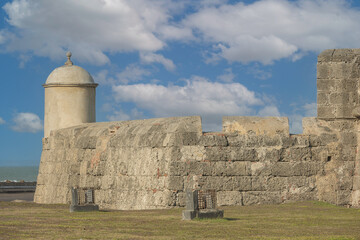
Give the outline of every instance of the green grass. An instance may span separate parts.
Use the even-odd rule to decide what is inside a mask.
[[[225,214],[224,219],[203,219],[191,221],[181,221],[181,214],[182,208],[177,208],[165,210],[123,211],[80,212],[70,213],[68,205],[45,205],[30,203],[22,203],[0,202],[0,239],[324,239],[339,240],[360,239],[360,210],[346,208],[318,202],[309,202],[291,203],[279,205],[266,205],[231,207],[224,207]]]

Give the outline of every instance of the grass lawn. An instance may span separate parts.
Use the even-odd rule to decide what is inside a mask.
[[[69,205],[44,205],[28,203],[0,202],[0,239],[344,239],[360,239],[360,210],[344,208],[320,202],[309,202],[291,203],[279,205],[260,205],[252,206],[224,207],[224,219],[181,221],[181,214],[182,208],[163,210],[125,211],[109,211],[74,213],[69,213]]]

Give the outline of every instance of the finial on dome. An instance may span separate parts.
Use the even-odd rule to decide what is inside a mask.
[[[65,62],[65,66],[66,65],[70,66],[73,65],[73,63],[70,59],[72,55],[72,54],[69,50],[66,54],[68,60]]]

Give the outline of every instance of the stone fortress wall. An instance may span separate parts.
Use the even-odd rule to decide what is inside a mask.
[[[202,132],[201,117],[180,117],[101,123],[88,123],[72,127],[51,131],[50,136],[43,139],[43,148],[34,202],[41,203],[70,203],[72,187],[87,187],[95,189],[95,203],[105,209],[143,209],[166,208],[185,205],[185,192],[186,188],[199,189],[216,189],[219,205],[242,205],[280,203],[288,201],[315,200],[325,201],[336,204],[360,207],[360,162],[358,154],[359,114],[360,49],[325,50],[318,56],[318,117],[303,119],[303,134],[290,135],[288,120],[284,117],[223,117],[223,132]]]

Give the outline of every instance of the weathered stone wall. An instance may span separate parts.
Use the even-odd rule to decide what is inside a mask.
[[[303,120],[304,134],[309,136],[313,159],[318,159],[323,165],[323,167],[316,177],[317,195],[317,199],[340,205],[349,205],[358,206],[360,198],[353,196],[353,190],[354,172],[357,155],[357,133],[355,129],[357,125],[356,121],[343,119],[332,121],[313,118],[304,118]]]
[[[332,119],[341,118],[354,118],[352,112],[359,104],[359,97],[358,90],[359,92],[360,69],[360,49],[330,49],[324,51],[318,56],[317,73],[317,94],[318,118]]]
[[[215,189],[218,193],[218,204],[223,205],[241,205],[275,203],[290,201],[319,199],[339,204],[351,204],[352,172],[354,168],[356,145],[356,135],[349,133],[337,134],[331,131],[327,122],[309,118],[305,120],[305,131],[312,132],[308,135],[288,135],[288,118],[268,118],[264,119],[256,117],[232,117],[224,118],[224,133],[201,133],[201,117],[185,117],[183,118],[155,119],[136,121],[87,124],[76,127],[53,131],[51,136],[44,140],[44,148],[39,173],[35,201],[41,203],[70,203],[70,187],[95,187],[95,201],[101,208],[116,209],[138,209],[161,208],[184,205],[184,192],[186,188],[201,189]],[[264,123],[273,126],[271,132],[255,131],[264,127]],[[346,123],[339,123],[339,128],[350,128]],[[338,144],[339,140],[347,144],[343,145]],[[239,131],[235,126],[242,126]]]
[[[169,167],[172,160],[181,158],[180,146],[189,145],[201,134],[201,122],[200,117],[185,117],[183,118],[153,119],[137,121],[87,124],[76,127],[52,131],[50,137],[44,139],[43,150],[39,172],[37,189],[35,195],[35,202],[44,203],[70,203],[70,187],[88,187],[95,188],[95,202],[103,208],[118,209],[135,209],[162,208],[175,205],[178,200],[176,193],[172,191],[177,183],[170,176]]]
[[[185,206],[185,189],[216,189],[218,196],[218,205],[240,205],[278,203],[287,201],[310,200],[319,200],[341,205],[360,206],[360,158],[358,152],[359,127],[358,120],[360,116],[358,91],[358,82],[360,75],[358,64],[359,50],[328,50],[319,55],[318,70],[318,118],[303,118],[304,134],[296,135],[289,134],[288,119],[283,117],[223,117],[223,132],[202,133],[200,117],[184,117],[117,122],[86,124],[74,127],[52,131],[50,137],[43,139],[43,151],[41,160],[35,197],[35,203],[70,203],[70,188],[75,187],[89,187],[95,189],[95,203],[106,209],[146,209]]]
[[[322,175],[318,177],[318,188],[322,190],[319,193],[319,199],[338,204],[348,204],[359,207],[360,205],[360,166],[358,153],[358,142],[360,109],[359,96],[360,66],[360,49],[331,49],[323,51],[318,57],[317,72],[317,95],[318,119],[305,123],[304,130],[304,134],[323,136],[330,134],[328,138],[336,137],[337,139],[334,143],[327,145],[327,153],[330,157],[325,165],[325,170]]]

